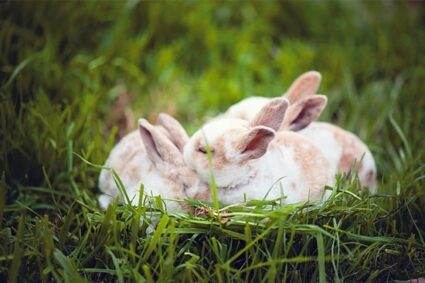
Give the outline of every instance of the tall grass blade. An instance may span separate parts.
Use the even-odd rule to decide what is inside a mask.
[[[409,143],[405,135],[399,125],[392,116],[389,116],[389,119],[391,124],[396,131],[402,141],[403,144],[407,154],[407,158],[410,159],[412,158],[412,151]]]
[[[116,257],[111,250],[107,247],[105,247],[106,252],[111,256],[115,269],[115,274],[116,274],[118,278],[118,282],[123,283],[124,281],[124,279],[121,268],[120,267],[118,261]]]
[[[60,250],[56,249],[53,252],[53,254],[54,258],[59,265],[60,265],[64,272],[65,281],[68,282],[84,283],[87,282],[84,278],[82,278],[77,270],[75,263],[73,262],[71,258],[65,256]]]
[[[25,218],[22,214],[19,218],[18,226],[15,239],[15,243],[14,248],[13,257],[8,273],[8,282],[15,283],[13,282],[18,282],[19,271],[21,264],[22,259],[24,252],[24,232]]]
[[[2,228],[3,218],[5,208],[6,204],[6,187],[5,176],[5,172],[3,172],[0,181],[0,229]]]
[[[321,233],[317,233],[316,235],[317,245],[318,254],[317,258],[319,269],[319,282],[321,283],[325,283],[327,282],[326,278],[325,259],[325,253],[324,242],[323,237]]]
[[[164,213],[159,222],[153,235],[150,240],[146,250],[143,254],[142,259],[141,257],[142,262],[146,262],[150,255],[151,255],[155,248],[158,244],[163,231],[165,231],[170,217],[165,214]]]

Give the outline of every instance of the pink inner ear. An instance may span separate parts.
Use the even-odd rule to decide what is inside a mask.
[[[144,143],[147,151],[151,151],[152,152],[161,159],[162,159],[162,157],[158,149],[157,148],[152,135],[146,128],[142,127],[141,126],[140,130],[142,137]]]
[[[257,149],[263,142],[263,140],[262,139],[267,136],[265,133],[258,132],[255,136],[248,144],[245,148],[243,152],[244,153],[248,151],[251,151]]]
[[[252,134],[246,138],[248,138],[248,142],[242,152],[242,154],[246,154],[247,159],[253,159],[258,158],[265,154],[266,150],[267,152],[268,145],[273,138],[274,137],[274,133],[271,129],[267,130],[266,128],[262,129],[258,129],[257,131],[250,133]]]
[[[295,123],[306,123],[313,119],[311,117],[316,116],[319,111],[319,109],[303,109],[297,118],[294,122]]]
[[[321,98],[319,97],[315,98],[312,98],[306,101],[302,109],[295,118],[290,124],[289,129],[293,131],[298,131],[306,127],[311,123],[318,117],[319,117],[321,112],[326,104],[323,99],[319,99]]]

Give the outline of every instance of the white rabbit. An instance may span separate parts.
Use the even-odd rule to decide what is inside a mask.
[[[144,184],[144,191],[149,195],[159,195],[163,198],[178,199],[186,198],[190,195],[194,195],[198,190],[205,191],[206,184],[201,182],[194,171],[189,168],[184,162],[181,150],[188,139],[187,134],[178,122],[170,116],[165,114],[160,114],[158,118],[160,125],[154,126],[144,119],[139,119],[139,129],[128,134],[113,148],[104,166],[114,169],[120,177],[132,204],[138,205],[140,184]],[[124,201],[113,179],[111,170],[102,169],[99,178],[99,188],[103,193],[99,198],[100,205],[104,210],[116,196],[120,196],[122,201]],[[176,211],[186,207],[175,201],[165,201],[167,211]]]
[[[214,175],[217,188],[218,199],[223,203],[235,203],[255,199],[275,199],[285,197],[283,203],[287,204],[311,200],[320,200],[324,195],[324,186],[333,182],[334,173],[328,161],[321,152],[309,139],[295,132],[283,131],[276,134],[276,130],[281,126],[289,102],[285,99],[277,98],[268,102],[250,122],[240,119],[217,119],[208,123],[192,136],[184,149],[184,156],[186,163],[194,169],[203,181],[210,182],[211,178],[211,168]],[[212,155],[212,163],[210,169],[207,153],[207,143]],[[208,199],[209,193],[205,193],[204,197]]]
[[[288,109],[283,123],[279,130],[296,131],[310,138],[320,148],[327,158],[331,161],[331,165],[340,173],[346,173],[353,169],[357,170],[360,182],[363,187],[368,187],[372,193],[376,193],[376,180],[377,172],[374,159],[368,147],[355,135],[337,126],[327,123],[313,122],[321,113],[325,107],[328,99],[322,95],[314,95],[320,85],[321,77],[318,72],[312,71],[303,74],[294,82],[284,96],[289,99],[291,103]],[[244,119],[249,121],[258,113],[260,108],[271,98],[257,97],[252,97],[244,100],[230,107],[221,117],[226,118],[231,117]]]

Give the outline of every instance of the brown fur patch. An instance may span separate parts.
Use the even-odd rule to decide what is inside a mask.
[[[194,146],[194,150],[192,153],[192,160],[196,160],[197,163],[201,163],[201,166],[204,168],[209,168],[209,164],[207,155],[200,152],[198,150],[201,145],[203,146],[203,143],[201,143],[201,139],[203,139],[203,137],[198,137],[200,138],[195,139]]]
[[[133,180],[136,181],[139,179],[140,179],[140,175],[139,168],[135,167],[130,167],[128,171],[128,177]]]
[[[211,192],[208,190],[203,190],[201,191],[196,193],[194,198],[199,200],[206,201],[210,201],[211,199]]]
[[[213,147],[215,151],[212,157],[213,163],[214,168],[218,170],[222,170],[225,166],[229,164],[229,160],[227,158],[225,154],[226,150],[225,149],[225,142],[224,138],[220,138],[214,143]]]
[[[338,171],[341,172],[346,173],[351,170],[354,164],[356,164],[356,169],[360,173],[363,169],[363,162],[362,157],[367,150],[367,149],[364,145],[357,137],[350,133],[336,127],[334,127],[333,133],[335,138],[339,143],[341,145],[342,149],[341,157],[337,167]]]
[[[326,184],[329,177],[328,172],[329,166],[329,161],[322,155],[321,151],[308,140],[302,136],[298,134],[290,132],[284,132],[277,135],[271,146],[279,146],[283,145],[293,150],[294,160],[300,171],[301,180],[308,185],[309,191],[301,192],[302,199],[317,200],[321,198],[324,192],[324,185]]]

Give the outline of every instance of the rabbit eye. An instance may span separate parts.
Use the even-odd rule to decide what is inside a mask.
[[[207,150],[205,147],[200,147],[198,148],[198,152],[199,152],[203,154],[207,154],[208,151]],[[210,149],[211,154],[215,153],[214,152],[214,150],[212,149]]]

